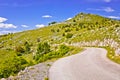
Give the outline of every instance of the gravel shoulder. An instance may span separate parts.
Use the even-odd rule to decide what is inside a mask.
[[[33,66],[27,67],[23,70],[20,71],[17,76],[10,76],[10,77],[6,79],[2,78],[1,80],[45,80],[45,78],[48,78],[48,75],[49,71],[48,73],[50,66],[54,63],[52,62],[42,62],[44,63],[40,63]]]
[[[107,51],[105,49],[99,48],[87,48],[86,50],[78,54],[63,58],[62,58],[58,60],[54,63],[53,64],[49,70],[49,79],[52,80],[120,80],[120,65],[113,62],[109,60],[106,56]]]

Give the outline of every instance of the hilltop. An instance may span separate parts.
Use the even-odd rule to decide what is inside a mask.
[[[98,15],[85,13],[79,13],[81,14],[77,14],[76,16],[69,20],[63,21],[65,22],[51,24],[48,26],[41,28],[33,30],[25,31],[17,33],[8,33],[10,34],[0,36],[0,67],[0,78],[4,77],[8,77],[10,73],[11,75],[18,72],[22,69],[23,69],[27,66],[33,65],[38,63],[46,61],[46,55],[48,59],[56,58],[59,56],[55,56],[53,55],[59,55],[59,53],[61,53],[62,54],[58,57],[61,57],[70,51],[71,50],[67,48],[69,47],[65,45],[65,44],[74,46],[87,47],[87,46],[92,47],[106,47],[104,48],[108,49],[108,54],[107,56],[114,61],[115,61],[118,63],[120,63],[120,21],[108,18],[103,17]],[[39,50],[41,45],[44,46],[44,45],[48,47],[49,49],[49,44],[52,48],[53,53],[52,51],[51,53],[48,48],[47,50],[49,51],[44,53],[46,54],[44,55],[42,55],[45,59],[43,60],[41,58],[36,61],[33,57],[37,54],[38,48],[39,45]],[[20,67],[17,66],[16,69],[19,68],[19,69],[12,73],[7,69],[11,68],[10,66],[15,65],[14,63],[12,64],[6,64],[6,62],[10,63],[11,62],[15,60],[16,61],[22,61],[17,64],[23,65]],[[56,48],[56,46],[60,46],[58,45],[63,44],[61,48],[57,47],[58,52],[55,52]],[[6,71],[8,70],[7,74],[4,75],[5,71]],[[59,51],[64,51],[62,50],[66,51],[62,53]],[[16,53],[17,50],[20,53]],[[48,56],[54,56],[54,57],[50,57]],[[6,65],[8,66],[9,65],[7,68]]]
[[[13,44],[18,45],[25,42],[26,41],[28,41],[34,44],[38,41],[36,40],[39,39],[42,41],[49,41],[51,43],[55,43],[68,42],[70,43],[84,41],[93,41],[99,39],[97,40],[111,39],[116,40],[114,41],[118,42],[120,41],[119,38],[120,38],[119,34],[120,28],[119,30],[120,25],[120,21],[119,20],[115,20],[108,18],[103,17],[98,15],[92,14],[81,13],[75,16],[75,17],[71,19],[60,23],[56,23],[46,27],[38,29],[26,31],[21,32],[13,34],[4,35],[0,37],[0,41],[1,45],[0,45],[1,47],[3,42],[5,44],[3,45],[9,47],[13,47],[13,45]],[[12,45],[10,45],[11,43]],[[72,36],[69,36],[70,35]]]

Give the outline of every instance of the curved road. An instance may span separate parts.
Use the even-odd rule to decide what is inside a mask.
[[[49,79],[52,80],[120,80],[120,65],[113,62],[106,58],[106,53],[108,52],[104,49],[98,48],[87,48],[86,50],[78,54],[63,58],[60,59],[55,62],[51,67],[49,71]]]

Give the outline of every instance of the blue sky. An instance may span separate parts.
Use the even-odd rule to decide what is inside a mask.
[[[0,0],[0,34],[4,34],[5,33],[21,31],[25,30],[34,29],[39,27],[43,27],[49,23],[49,22],[56,21],[58,22],[67,20],[69,18],[73,17],[77,14],[81,12],[91,13],[100,15],[112,18],[120,19],[120,0]]]

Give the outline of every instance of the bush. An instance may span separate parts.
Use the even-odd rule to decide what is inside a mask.
[[[72,38],[73,34],[71,33],[67,33],[66,38]]]
[[[58,23],[54,21],[50,23],[47,25],[52,25]]]
[[[41,41],[40,38],[37,38],[37,42],[40,42]]]
[[[47,77],[45,77],[44,80],[49,80],[49,78]]]
[[[61,55],[62,56],[66,54],[67,52],[68,54],[69,48],[69,47],[65,45],[61,45],[58,52],[60,56]]]
[[[15,49],[16,52],[24,53],[25,51],[21,46],[17,46]]]
[[[115,27],[120,27],[120,25],[116,24],[118,25],[115,25]]]
[[[65,33],[63,33],[62,36],[65,36]]]
[[[50,52],[50,45],[46,42],[42,43],[41,42],[38,46],[37,50],[37,54],[45,54],[49,52]]]
[[[113,48],[109,47],[105,47],[107,50],[108,51],[107,56],[108,58],[117,63],[120,64],[120,56],[115,56],[115,50]]]
[[[21,70],[25,68],[28,64],[28,62],[24,59],[21,57],[14,57],[14,58],[6,60],[2,63],[0,64],[3,66],[0,66],[0,78],[6,78],[10,76],[11,75],[13,75],[17,73]]]
[[[37,52],[35,56],[34,57],[34,58],[36,61],[45,54],[50,52],[50,45],[46,42],[42,43],[39,43],[37,50]]]
[[[63,56],[69,52],[70,50],[70,48],[69,47],[65,45],[61,45],[58,50],[59,51],[52,51],[48,53],[43,55],[40,57],[39,58],[38,62],[43,62],[47,60],[55,58],[59,58]]]
[[[72,30],[70,29],[65,29],[65,32],[70,32]]]
[[[30,48],[30,44],[27,42],[24,43],[25,48],[25,52],[28,53],[29,53],[31,49]]]
[[[79,28],[76,28],[76,31],[79,31]]]
[[[61,30],[57,29],[57,33],[58,32]]]
[[[55,32],[55,30],[53,29],[51,29],[51,32]]]

